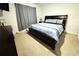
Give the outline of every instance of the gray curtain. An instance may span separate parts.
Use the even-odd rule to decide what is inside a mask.
[[[37,23],[36,12],[36,8],[27,6],[25,5],[15,4],[16,10],[17,19],[19,31],[27,28],[32,24],[33,24]]]
[[[29,14],[28,12],[29,22],[29,26],[32,24],[36,23],[36,15],[35,17],[36,13],[36,8],[32,7],[27,8],[30,10],[28,10]]]

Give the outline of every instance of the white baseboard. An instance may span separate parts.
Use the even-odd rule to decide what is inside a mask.
[[[65,31],[66,32],[74,35],[78,35],[78,34],[73,32]]]
[[[79,33],[78,35],[78,41],[79,39]]]

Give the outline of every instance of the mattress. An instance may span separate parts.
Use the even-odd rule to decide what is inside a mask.
[[[57,24],[45,23],[39,23],[37,24],[33,24],[29,27],[31,28],[39,31],[44,33],[53,38],[58,42],[59,42],[59,37],[63,31],[64,30],[62,25]]]

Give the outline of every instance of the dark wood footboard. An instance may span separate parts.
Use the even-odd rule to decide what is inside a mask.
[[[44,33],[41,32],[31,28],[29,28],[29,32],[28,33],[32,34],[34,36],[44,43],[50,47],[54,50],[55,50],[55,46],[57,42],[56,40],[50,37]]]

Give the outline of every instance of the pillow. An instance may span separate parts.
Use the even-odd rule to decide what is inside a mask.
[[[63,20],[57,20],[57,24],[63,24]]]
[[[46,19],[46,22],[51,23],[56,23],[57,21],[57,19]]]

